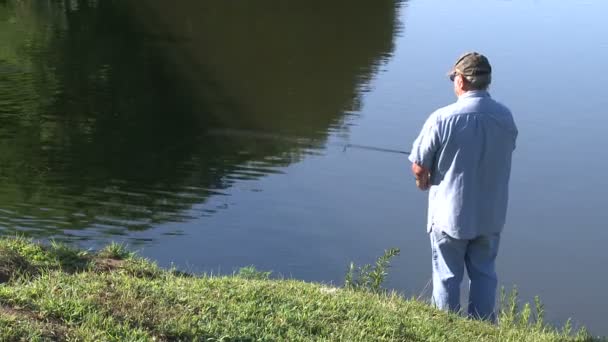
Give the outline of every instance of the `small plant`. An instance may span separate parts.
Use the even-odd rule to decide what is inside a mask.
[[[536,329],[539,331],[543,331],[545,326],[544,319],[544,315],[545,313],[544,308],[544,304],[543,304],[538,296],[534,296],[534,300],[536,312]]]
[[[54,258],[58,264],[59,267],[65,270],[72,271],[83,270],[88,263],[89,259],[89,254],[85,251],[74,248],[64,243],[58,242],[53,240],[50,245],[48,249],[48,254]]]
[[[355,290],[369,291],[375,293],[383,293],[384,291],[381,287],[388,275],[387,270],[390,266],[390,262],[392,258],[399,255],[400,251],[398,248],[391,248],[384,251],[384,254],[376,260],[375,265],[366,264],[360,267],[351,262],[345,278],[345,283],[344,287],[348,289]]]
[[[545,310],[544,305],[538,296],[534,296],[534,312],[532,312],[532,306],[526,302],[521,310],[519,308],[519,294],[517,288],[514,286],[510,293],[507,293],[504,287],[501,287],[500,295],[499,324],[508,328],[512,327],[528,329],[537,333],[553,333],[558,334],[567,340],[580,341],[593,341],[593,339],[584,327],[576,331],[573,330],[571,318],[569,319],[561,329],[557,329],[549,325],[545,322]]]
[[[98,256],[104,258],[114,259],[121,260],[130,259],[136,254],[128,250],[124,244],[121,244],[114,242],[111,243],[98,252]]]
[[[255,280],[265,280],[269,279],[270,275],[271,275],[272,271],[261,271],[257,270],[255,266],[251,265],[250,266],[242,267],[237,272],[236,276],[246,279]]]

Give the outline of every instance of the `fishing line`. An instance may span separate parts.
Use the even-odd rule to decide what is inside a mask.
[[[207,131],[207,134],[213,136],[229,136],[253,139],[270,140],[275,140],[289,142],[299,145],[307,145],[314,146],[318,141],[311,139],[292,137],[273,133],[234,129],[214,129]],[[368,145],[356,144],[349,143],[345,144],[327,142],[326,145],[342,147],[342,151],[345,152],[350,148],[362,149],[367,150],[380,152],[410,155],[411,152],[400,150]]]

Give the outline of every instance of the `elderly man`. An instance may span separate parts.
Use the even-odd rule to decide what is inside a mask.
[[[470,317],[495,320],[494,310],[497,284],[495,261],[498,251],[500,236],[506,217],[511,160],[518,132],[509,109],[491,98],[487,90],[491,82],[491,66],[486,56],[471,51],[458,59],[449,75],[458,99],[455,103],[439,109],[429,116],[413,146],[410,158],[418,189],[429,190],[428,224],[427,229],[430,236],[432,252],[433,303],[440,309],[460,311],[460,288],[465,266],[470,280],[469,291],[468,313]]]

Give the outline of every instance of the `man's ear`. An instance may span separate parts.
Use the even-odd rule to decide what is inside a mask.
[[[457,89],[464,90],[464,76],[460,75],[458,75],[455,79],[454,81],[456,85]]]

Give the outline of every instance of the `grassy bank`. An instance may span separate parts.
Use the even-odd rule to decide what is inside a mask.
[[[251,271],[235,276],[212,276],[194,277],[174,271],[161,269],[152,263],[137,257],[116,245],[111,245],[97,253],[74,250],[59,244],[44,246],[21,239],[0,239],[0,318],[0,341],[72,340],[79,341],[380,341],[594,341],[583,333],[573,336],[530,321],[525,310],[518,314],[505,311],[500,325],[496,326],[440,312],[421,302],[392,295],[332,288],[324,285],[293,280],[269,280],[262,274]]]

